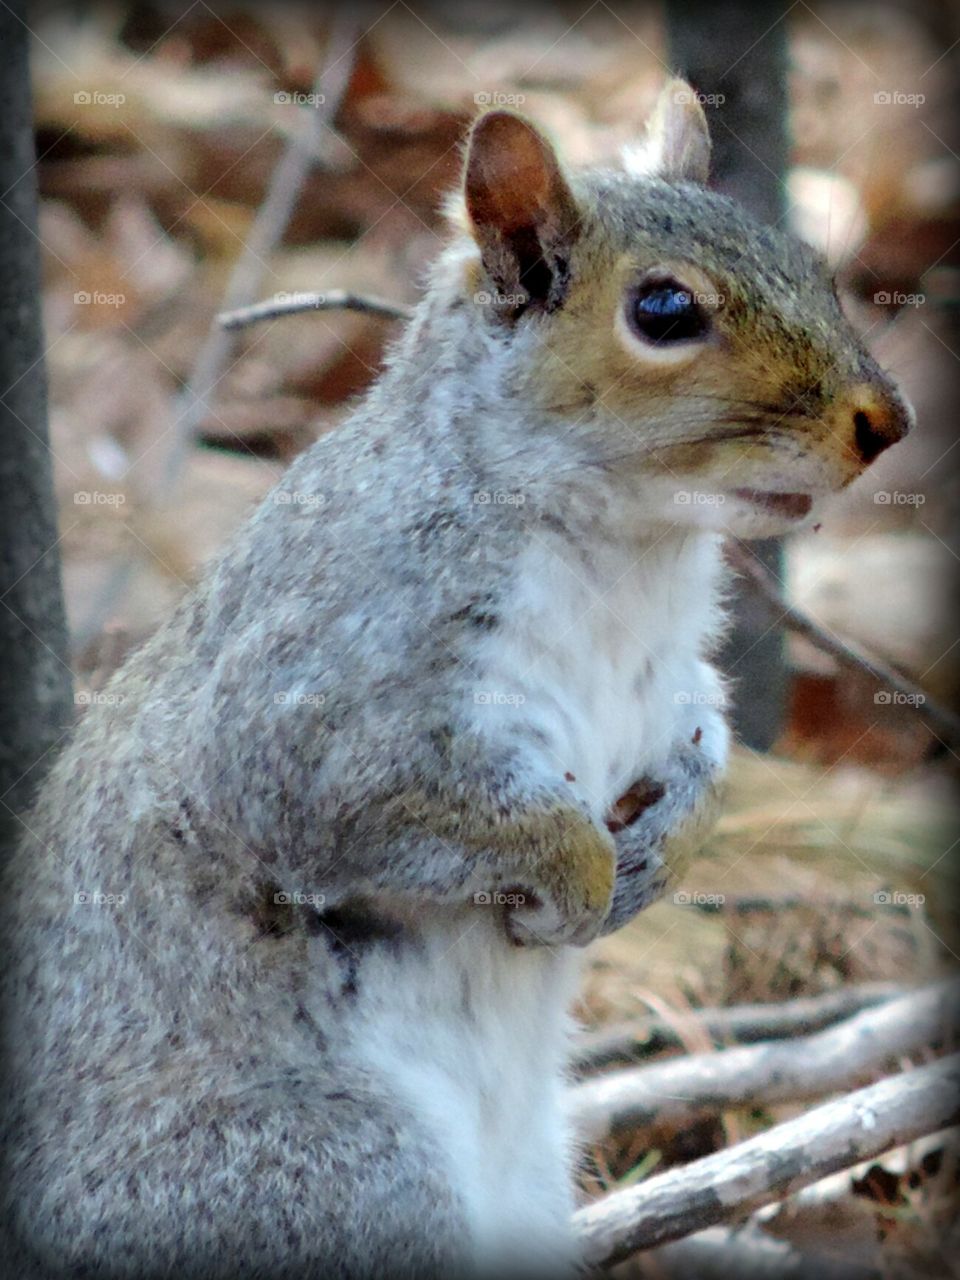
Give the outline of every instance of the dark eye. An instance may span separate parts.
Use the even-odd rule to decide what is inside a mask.
[[[659,280],[641,285],[628,302],[628,311],[632,326],[641,337],[654,344],[663,344],[700,338],[708,331],[709,321],[706,311],[698,304],[692,291],[675,280]]]

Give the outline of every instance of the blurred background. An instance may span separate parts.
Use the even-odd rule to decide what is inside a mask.
[[[300,450],[336,425],[375,376],[401,321],[342,309],[275,318],[225,336],[215,317],[226,306],[299,291],[343,289],[415,304],[425,268],[444,242],[441,197],[456,183],[464,129],[482,105],[514,105],[546,128],[571,163],[606,161],[638,133],[669,68],[692,73],[719,148],[720,180],[824,250],[836,271],[845,307],[880,361],[895,373],[916,408],[919,428],[841,497],[818,529],[797,537],[769,559],[782,601],[813,619],[820,633],[867,649],[922,690],[912,694],[779,622],[777,603],[755,604],[754,638],[728,657],[739,705],[764,708],[767,751],[739,748],[718,833],[673,895],[596,949],[580,1013],[593,1026],[653,1012],[668,1019],[693,1006],[781,1000],[864,982],[907,983],[937,975],[957,961],[955,779],[959,748],[948,718],[924,715],[924,698],[946,709],[956,694],[958,637],[951,586],[956,564],[958,301],[960,297],[960,150],[956,122],[958,14],[945,4],[792,3],[757,13],[744,5],[575,3],[346,6],[119,2],[104,5],[35,5],[31,25],[51,439],[76,702],[82,713],[123,656],[167,615],[233,529]],[[938,1206],[953,1172],[864,1193],[837,1239],[853,1253],[879,1248],[925,1267]],[[637,1178],[751,1132],[771,1117],[732,1112],[659,1143],[608,1144],[592,1153],[591,1191]]]

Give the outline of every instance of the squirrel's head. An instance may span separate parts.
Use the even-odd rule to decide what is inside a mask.
[[[777,533],[806,519],[818,499],[845,486],[909,429],[911,413],[890,378],[874,362],[842,313],[825,261],[794,237],[753,220],[739,205],[705,188],[710,146],[705,116],[693,90],[676,79],[662,92],[638,166],[636,150],[622,169],[566,174],[549,142],[531,124],[512,112],[493,110],[475,121],[465,155],[462,209],[475,250],[467,255],[462,284],[478,321],[500,349],[518,353],[510,366],[510,391],[536,419],[581,446],[581,458],[637,484],[651,518],[713,525],[747,537]]]

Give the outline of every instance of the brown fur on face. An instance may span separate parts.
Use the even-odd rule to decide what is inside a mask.
[[[865,466],[853,440],[853,402],[869,397],[893,415],[905,413],[893,384],[869,357],[842,314],[824,263],[789,236],[755,226],[739,208],[721,196],[652,179],[640,184],[618,173],[591,175],[581,196],[594,211],[572,256],[570,290],[563,308],[542,327],[543,358],[529,389],[547,413],[581,413],[585,434],[598,453],[639,470],[668,471],[709,482],[762,486],[765,471],[815,458],[817,487],[838,488],[855,478]],[[711,333],[684,362],[661,364],[641,359],[619,337],[616,324],[632,283],[646,270],[662,266],[710,301]]]

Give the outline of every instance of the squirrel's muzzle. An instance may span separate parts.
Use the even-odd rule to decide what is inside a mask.
[[[914,414],[909,404],[886,379],[881,383],[872,381],[860,383],[853,387],[849,395],[849,408],[853,450],[864,466],[868,465],[887,448],[902,439],[914,425]]]

